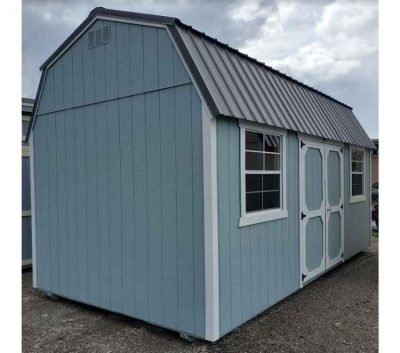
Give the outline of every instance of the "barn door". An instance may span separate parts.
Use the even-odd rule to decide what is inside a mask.
[[[325,234],[326,230],[325,223],[326,216],[325,189],[325,145],[323,143],[301,139],[300,142],[300,262],[301,266],[300,281],[301,285],[316,276],[325,271],[326,267],[325,259],[326,249],[326,239]]]
[[[343,260],[343,229],[344,225],[343,214],[343,154],[340,146],[300,138],[300,268],[300,286],[304,284],[320,274]]]
[[[343,155],[342,148],[338,146],[325,144],[326,176],[326,268],[328,269],[343,260],[344,221],[343,218]]]

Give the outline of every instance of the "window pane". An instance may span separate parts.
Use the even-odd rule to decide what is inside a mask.
[[[263,175],[263,191],[279,191],[280,189],[280,174],[274,174],[270,175]]]
[[[361,150],[352,150],[352,160],[355,161],[363,161],[363,153],[365,153]]]
[[[263,153],[255,152],[246,152],[246,163],[245,161],[246,166],[246,170],[263,170],[263,158],[264,154]]]
[[[280,155],[272,154],[267,154],[264,154],[264,161],[265,159],[264,168],[266,170],[280,170]]]
[[[262,192],[258,192],[260,193],[247,193],[246,196],[246,212],[250,212],[262,210]]]
[[[246,131],[246,136],[245,140],[246,150],[250,150],[263,151],[263,134],[249,131]]]
[[[362,186],[363,180],[363,174],[352,174],[352,196],[361,195],[363,194],[363,184]]]
[[[352,171],[355,172],[362,172],[363,170],[362,171],[362,166],[363,162],[356,162],[352,161]]]
[[[263,192],[263,209],[265,210],[267,209],[280,208],[280,193],[279,191],[276,191],[272,192]]]
[[[280,138],[279,136],[271,135],[266,134],[265,136],[264,134],[264,150],[267,152],[279,152],[280,150]]]
[[[258,174],[247,174],[246,177],[246,192],[253,191],[262,191],[262,175]]]

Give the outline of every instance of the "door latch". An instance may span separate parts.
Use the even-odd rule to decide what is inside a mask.
[[[306,216],[307,215],[302,212],[301,215],[301,220],[303,220]]]

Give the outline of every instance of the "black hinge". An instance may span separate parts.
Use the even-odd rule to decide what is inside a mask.
[[[302,281],[304,281],[307,276],[307,275],[303,273],[302,276]]]
[[[301,140],[300,143],[301,148],[303,148],[304,145],[305,147],[305,142],[304,144],[303,140]]]
[[[301,220],[303,220],[306,216],[307,215],[302,212],[301,215]]]
[[[340,152],[343,153],[343,148],[340,148]]]
[[[344,252],[342,252],[341,257],[344,258]]]
[[[342,209],[343,209],[343,204],[339,207]]]

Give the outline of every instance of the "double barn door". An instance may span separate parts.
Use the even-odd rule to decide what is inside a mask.
[[[337,264],[343,261],[343,230],[344,225],[343,214],[343,152],[341,146],[300,138],[300,240],[300,286]]]

